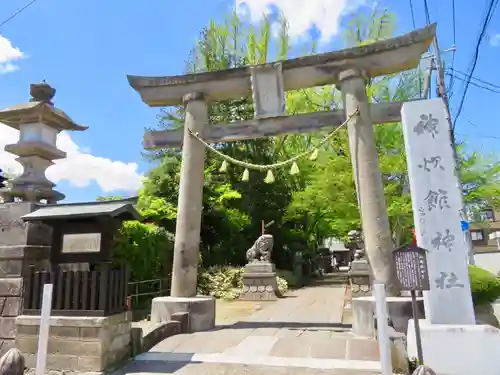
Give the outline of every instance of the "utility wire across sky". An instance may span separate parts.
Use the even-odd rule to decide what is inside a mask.
[[[486,80],[477,78],[478,77],[471,76],[472,80],[474,80],[495,88],[500,89],[500,84],[494,84]],[[470,76],[461,71],[454,69],[451,68],[450,70],[455,74],[457,73],[466,77],[466,78]]]
[[[496,88],[486,86],[472,81],[474,79],[472,76],[472,80],[470,80],[467,78],[461,77],[452,73],[447,72],[449,73],[446,74],[450,77],[455,78],[459,80],[464,82],[468,82],[469,84],[479,88],[481,88],[494,93],[500,94],[500,89],[494,89]]]
[[[480,48],[490,22],[493,15],[496,9],[499,0],[490,0],[488,6],[486,10],[484,19],[480,28],[480,31],[478,36],[472,61],[468,70],[467,79],[466,78],[464,89],[460,102],[453,124],[453,129],[455,129],[456,123],[459,117],[462,112],[466,96],[470,82],[476,67],[479,55]]]
[[[29,2],[24,6],[18,10],[9,17],[0,23],[0,28],[20,14],[36,2],[38,0],[32,0]]]

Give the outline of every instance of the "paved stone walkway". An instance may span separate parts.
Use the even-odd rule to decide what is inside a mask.
[[[137,357],[121,370],[120,374],[145,373],[161,373],[181,375],[252,374],[260,375],[275,374],[335,375],[380,374],[380,366],[376,341],[353,337],[348,328],[341,325],[345,288],[340,286],[318,286],[301,289],[257,312],[243,321],[230,325],[220,326],[211,331],[173,336],[161,342],[148,352]]]

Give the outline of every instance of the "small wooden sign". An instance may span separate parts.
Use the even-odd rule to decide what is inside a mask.
[[[63,236],[62,253],[80,253],[99,252],[101,244],[101,233],[84,233],[80,234],[64,234]]]
[[[421,248],[414,244],[395,249],[394,252],[394,258],[396,273],[399,282],[402,290],[419,291],[429,290],[429,280],[426,257],[426,250]]]

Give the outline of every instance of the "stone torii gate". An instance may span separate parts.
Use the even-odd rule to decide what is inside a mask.
[[[146,132],[144,136],[144,147],[148,149],[163,148],[182,148],[182,161],[176,232],[171,297],[196,297],[197,270],[200,235],[204,170],[205,146],[192,136],[189,131],[196,133],[206,142],[227,142],[296,133],[312,132],[337,127],[349,116],[360,110],[348,124],[349,144],[360,208],[367,254],[375,280],[385,283],[389,294],[393,295],[399,292],[393,276],[392,261],[393,246],[374,136],[373,125],[401,121],[401,102],[369,104],[366,92],[366,79],[395,73],[417,67],[422,54],[427,51],[436,31],[434,24],[405,35],[364,46],[266,64],[219,71],[164,77],[128,76],[129,83],[138,92],[145,103],[152,107],[186,105],[185,124],[183,128],[163,131]],[[334,84],[342,90],[345,109],[289,116],[285,114],[285,91]],[[245,97],[252,95],[255,106],[255,119],[215,125],[208,124],[207,103]]]

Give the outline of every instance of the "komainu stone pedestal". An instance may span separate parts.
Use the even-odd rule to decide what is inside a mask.
[[[106,317],[51,317],[49,334],[47,364],[47,371],[51,373],[102,373],[118,366],[130,357],[131,351],[131,313],[126,312]],[[23,315],[16,318],[17,333],[16,340],[16,346],[25,356],[27,369],[34,369],[36,364],[36,357],[40,320],[40,316],[31,316]]]
[[[207,296],[187,297],[171,297],[157,297],[153,299],[151,311],[151,323],[164,323],[173,320],[172,315],[180,313],[189,313],[189,323],[188,332],[196,332],[209,330],[215,328],[215,298]]]
[[[274,264],[263,261],[254,261],[247,264],[243,275],[243,289],[239,298],[242,300],[265,300],[270,301],[275,300],[279,297],[281,297],[278,287]]]
[[[349,272],[350,291],[352,297],[357,297],[371,295],[372,276],[371,272],[370,267],[366,259],[360,259],[354,260],[351,264],[351,268]]]

